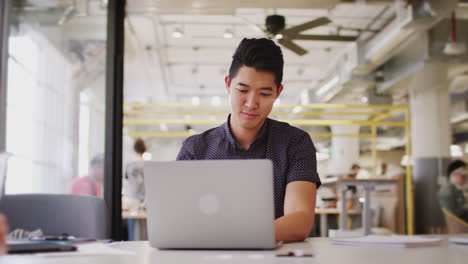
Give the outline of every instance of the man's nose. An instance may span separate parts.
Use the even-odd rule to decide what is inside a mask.
[[[245,104],[248,108],[257,108],[259,103],[259,96],[253,93],[251,95],[250,93],[247,97]]]

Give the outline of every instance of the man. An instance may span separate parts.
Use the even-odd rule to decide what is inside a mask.
[[[449,183],[444,186],[439,190],[438,197],[441,208],[445,208],[452,213],[458,217],[468,223],[468,210],[465,206],[465,198],[463,192],[463,188],[466,182],[466,163],[460,160],[454,160],[448,167],[447,174],[449,177]]]
[[[316,190],[320,185],[320,181],[316,167],[316,150],[309,135],[305,132],[286,123],[276,121],[268,118],[275,101],[280,95],[283,89],[282,80],[284,62],[281,50],[273,41],[266,39],[243,39],[236,50],[229,71],[229,75],[225,77],[225,84],[231,110],[226,123],[218,127],[209,130],[199,135],[191,136],[185,140],[178,156],[178,160],[201,159],[272,159],[274,169],[275,221],[276,240],[288,242],[304,240],[309,235],[314,223]]]
[[[72,182],[70,190],[70,194],[80,195],[95,196],[103,198],[103,186],[102,188],[104,177],[104,155],[98,154],[92,159],[90,163],[89,176],[86,176],[77,178]]]
[[[351,177],[358,179],[369,179],[370,177],[370,176],[369,172],[361,168],[359,164],[353,164],[351,168]]]

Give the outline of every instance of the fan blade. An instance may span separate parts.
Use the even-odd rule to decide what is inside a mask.
[[[282,34],[285,35],[293,36],[298,34],[303,31],[316,27],[321,26],[327,24],[331,22],[331,20],[326,17],[320,17],[320,18],[307,22],[303,24],[288,28],[282,31]]]
[[[308,51],[299,46],[291,41],[292,40],[286,39],[281,39],[277,41],[281,44],[281,45],[297,54],[297,55],[302,56],[309,52]]]
[[[301,35],[289,36],[288,34],[289,39],[302,40],[309,40],[328,41],[356,41],[357,39],[357,37],[353,36],[348,36],[328,35]]]

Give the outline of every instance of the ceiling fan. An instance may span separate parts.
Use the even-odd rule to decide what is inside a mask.
[[[281,15],[271,15],[266,18],[265,29],[257,25],[270,39],[277,39],[279,44],[300,56],[303,56],[309,52],[305,49],[293,42],[293,40],[305,40],[328,41],[354,41],[358,38],[354,36],[326,35],[305,35],[301,32],[314,28],[328,24],[332,21],[326,17],[321,17],[311,21],[295,26],[289,28],[285,28],[285,17]]]

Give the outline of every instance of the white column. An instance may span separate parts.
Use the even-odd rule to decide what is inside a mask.
[[[428,63],[425,67],[413,76],[410,83],[410,98],[411,122],[412,134],[411,132],[413,155],[414,158],[430,157],[450,157],[451,136],[450,117],[450,99],[448,86],[449,86],[447,71],[447,65],[438,63]]]
[[[340,175],[345,175],[349,173],[351,169],[352,164],[357,162],[359,158],[359,137],[352,137],[336,136],[331,138],[331,158],[329,161],[329,174],[336,176]],[[359,134],[359,125],[332,125],[331,130],[333,134]]]
[[[411,121],[411,135],[413,155],[412,160],[413,165],[414,199],[415,233],[426,233],[433,228],[438,228],[444,226],[443,216],[439,207],[437,197],[437,193],[440,187],[440,183],[445,177],[447,166],[450,160],[451,131],[450,120],[450,107],[449,84],[446,64],[434,62],[429,62],[419,71],[412,76],[409,84]]]

